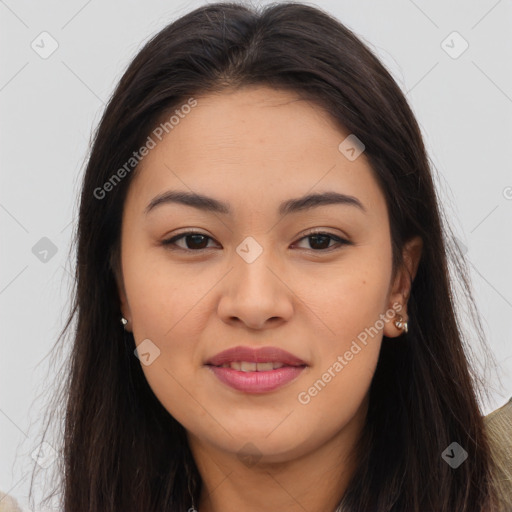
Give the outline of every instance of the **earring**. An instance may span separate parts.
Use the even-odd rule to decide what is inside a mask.
[[[123,317],[121,317],[121,322],[125,327],[128,322],[127,319],[126,319]]]
[[[408,331],[408,323],[403,321],[403,317],[400,315],[399,314],[399,318],[396,322],[395,320],[395,326],[400,329],[404,329],[403,330],[406,334]]]

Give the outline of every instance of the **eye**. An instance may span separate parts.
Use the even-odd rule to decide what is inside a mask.
[[[162,245],[172,250],[182,250],[186,251],[197,252],[212,247],[207,247],[208,241],[214,239],[200,232],[186,232],[161,242]],[[298,241],[309,239],[309,244],[312,250],[316,252],[324,252],[332,250],[335,246],[330,245],[331,241],[335,242],[340,246],[352,244],[349,241],[331,233],[319,231],[309,233]],[[183,240],[185,240],[185,247],[179,246],[176,242]]]
[[[206,248],[205,243],[207,239],[213,240],[212,238],[206,235],[199,232],[186,232],[161,242],[165,246],[172,250],[176,249],[196,251],[198,250],[202,250]],[[186,247],[178,246],[175,242],[182,239],[186,239],[185,243]]]
[[[339,246],[348,245],[352,244],[349,241],[331,233],[327,232],[320,231],[310,232],[298,241],[309,239],[309,244],[315,252],[319,252],[339,248],[340,247],[330,246],[330,241],[335,241]]]

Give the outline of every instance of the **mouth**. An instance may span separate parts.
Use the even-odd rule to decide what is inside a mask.
[[[306,362],[290,353],[276,347],[264,347],[255,349],[240,346],[226,350],[209,359],[205,364],[222,383],[240,392],[247,393],[266,393],[275,390],[296,379],[307,366]]]
[[[296,364],[292,365],[281,362],[273,361],[263,362],[237,361],[233,361],[229,363],[225,363],[221,365],[211,365],[207,364],[207,366],[214,366],[218,368],[230,368],[238,371],[247,372],[262,372],[275,370],[287,366],[300,367],[304,367],[307,365],[300,365]]]
[[[239,346],[222,351],[206,361],[206,365],[233,369],[246,372],[263,371],[269,371],[280,368],[284,366],[291,366],[296,367],[303,366],[307,366],[306,362],[291,353],[277,347],[264,347],[254,348],[246,346]]]

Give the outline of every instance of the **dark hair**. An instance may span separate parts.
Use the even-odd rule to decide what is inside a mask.
[[[134,352],[134,336],[122,330],[118,289],[121,221],[126,193],[137,167],[100,200],[94,195],[145,141],[160,118],[193,97],[257,84],[294,92],[325,110],[338,125],[364,142],[366,155],[388,204],[395,271],[400,267],[403,244],[417,234],[423,239],[423,251],[408,303],[409,333],[395,339],[384,339],[371,387],[367,419],[358,449],[357,468],[342,501],[345,511],[406,512],[486,512],[494,510],[494,492],[491,483],[492,463],[477,399],[480,383],[469,357],[469,347],[456,306],[456,291],[450,278],[449,257],[473,312],[477,337],[486,346],[471,294],[467,267],[438,203],[429,162],[417,122],[399,86],[366,45],[343,24],[318,8],[298,3],[272,4],[260,9],[232,3],[215,3],[198,8],[165,27],[144,46],[126,70],[109,102],[97,130],[83,180],[77,234],[76,291],[64,334],[76,316],[76,330],[63,388],[65,409],[62,467],[63,504],[65,512],[154,512],[186,510],[200,498],[201,480],[182,427],[158,401],[147,382]],[[440,456],[454,440],[469,453],[469,460],[454,470]]]

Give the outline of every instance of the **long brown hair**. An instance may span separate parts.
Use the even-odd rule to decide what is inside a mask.
[[[395,271],[400,267],[403,244],[417,234],[423,239],[423,252],[408,304],[410,332],[396,339],[384,339],[372,385],[366,425],[360,442],[357,468],[342,501],[344,511],[357,512],[486,512],[494,510],[489,450],[477,399],[480,384],[469,358],[469,346],[457,310],[451,272],[467,295],[475,320],[475,336],[486,346],[471,294],[467,268],[437,199],[431,167],[417,122],[400,88],[369,48],[344,25],[320,9],[299,3],[272,4],[260,9],[233,3],[215,3],[196,9],[165,27],[142,48],[121,78],[96,131],[83,180],[76,238],[76,287],[71,311],[62,336],[76,319],[71,352],[63,380],[64,432],[61,464],[63,507],[66,512],[141,512],[184,511],[199,500],[202,483],[181,426],[159,402],[148,385],[134,352],[134,336],[122,330],[116,277],[119,273],[120,230],[124,200],[136,167],[99,199],[96,192],[127,162],[161,117],[194,96],[252,85],[262,85],[294,91],[327,111],[334,121],[364,142],[366,155],[388,204]],[[440,455],[454,441],[469,453],[468,460],[454,470]]]

